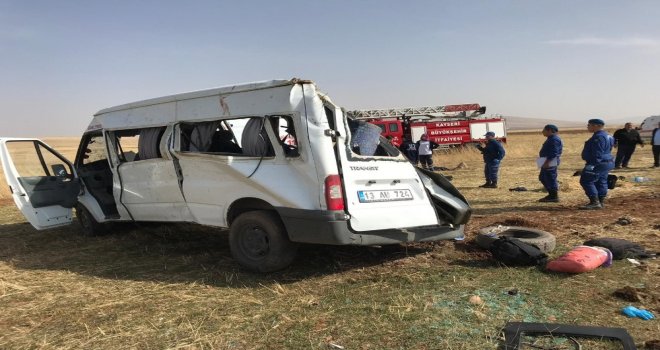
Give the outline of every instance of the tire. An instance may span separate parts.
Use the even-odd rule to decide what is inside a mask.
[[[489,249],[491,244],[501,236],[505,236],[519,239],[521,241],[537,247],[544,253],[551,253],[555,248],[556,244],[556,240],[555,236],[547,232],[541,230],[530,228],[515,226],[506,226],[500,227],[494,226],[491,226],[480,229],[475,239],[476,243],[484,249]]]
[[[81,231],[84,236],[99,236],[107,234],[108,232],[106,225],[102,223],[97,222],[91,213],[82,205],[78,204],[75,208],[78,221],[82,229]]]
[[[277,271],[289,266],[295,258],[297,251],[297,245],[289,240],[286,230],[281,220],[275,212],[259,210],[244,213],[238,216],[231,225],[229,236],[230,249],[233,257],[239,264],[251,271],[263,273]]]

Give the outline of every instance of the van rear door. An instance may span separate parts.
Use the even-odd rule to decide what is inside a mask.
[[[77,175],[70,161],[38,139],[20,139],[0,138],[0,157],[5,177],[16,205],[33,227],[40,230],[71,224],[72,218],[72,208],[76,204],[78,195],[80,191],[80,183]]]
[[[423,185],[413,166],[403,157],[397,149],[380,136],[380,128],[368,123],[344,118],[340,109],[334,109],[338,134],[337,145],[345,194],[346,211],[350,214],[349,224],[354,231],[368,231],[434,225],[438,224],[438,217]]]

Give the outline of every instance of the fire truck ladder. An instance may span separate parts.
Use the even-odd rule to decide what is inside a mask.
[[[346,111],[347,116],[356,119],[374,119],[391,117],[428,117],[432,118],[441,117],[473,117],[485,113],[485,107],[482,107],[478,104],[464,104],[462,105],[430,106],[426,107],[415,107],[388,109],[358,110]],[[473,111],[469,115],[467,111]]]

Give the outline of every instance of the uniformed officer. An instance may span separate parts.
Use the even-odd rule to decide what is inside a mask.
[[[539,177],[540,181],[548,192],[547,196],[539,200],[539,202],[559,202],[558,189],[557,172],[560,161],[560,157],[562,153],[563,145],[561,138],[557,135],[558,131],[557,125],[549,124],[542,129],[542,134],[547,138],[542,147],[539,153],[539,157],[545,158],[544,162],[541,166]]]
[[[614,139],[604,129],[605,122],[601,119],[589,119],[587,129],[594,134],[585,143],[582,153],[582,158],[586,163],[581,175],[580,182],[590,202],[586,205],[579,209],[599,209],[603,208],[608,189],[607,184],[607,178],[610,170],[614,168],[614,162],[611,153]]]
[[[406,156],[413,165],[417,166],[418,162],[418,152],[416,143],[412,142],[410,138],[411,137],[405,136],[401,145],[400,144],[400,149],[402,153]]]
[[[489,188],[497,188],[499,166],[501,161],[505,155],[505,151],[500,142],[495,139],[495,132],[488,132],[484,135],[487,141],[485,147],[478,145],[477,148],[482,152],[485,165],[484,171],[486,180],[486,183],[478,187]]]

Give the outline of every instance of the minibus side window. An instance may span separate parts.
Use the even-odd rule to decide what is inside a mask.
[[[215,121],[192,123],[183,123],[178,126],[181,133],[181,151],[232,156],[273,157],[275,153],[271,142],[265,129],[272,120],[268,117],[252,117],[248,118],[227,119]],[[287,121],[283,126],[288,127]]]
[[[159,147],[162,136],[166,127],[154,127],[152,128],[147,128],[126,130],[114,131],[114,136],[116,140],[117,153],[118,157],[122,163],[127,162],[139,161],[158,158],[162,158]]]
[[[105,139],[102,134],[98,134],[90,137],[83,148],[81,156],[81,162],[83,166],[102,161],[107,163],[106,146]]]

